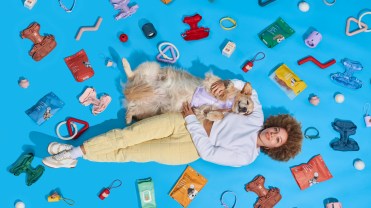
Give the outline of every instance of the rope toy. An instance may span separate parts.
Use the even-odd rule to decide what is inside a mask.
[[[243,71],[246,72],[247,72],[252,69],[252,68],[254,64],[252,64],[256,61],[259,61],[265,58],[265,54],[263,52],[259,52],[253,57],[254,58],[250,60],[246,62],[246,63],[242,68]],[[257,57],[260,56],[259,58]]]
[[[313,139],[317,139],[320,138],[319,132],[318,129],[317,129],[314,127],[308,127],[304,132],[304,137],[311,140]],[[311,134],[308,134],[309,131],[313,131],[313,129],[315,133]]]
[[[227,30],[231,30],[235,28],[236,28],[237,25],[236,20],[235,20],[230,17],[222,17],[224,18],[220,19],[219,23],[222,29]],[[233,25],[229,27],[225,27],[223,24],[224,21],[228,21],[232,23]]]
[[[237,202],[237,198],[236,194],[232,191],[226,190],[228,191],[224,191],[221,196],[220,201],[222,206],[225,208],[234,208]],[[224,200],[224,195],[226,194],[229,193],[233,195],[234,197],[234,201],[232,206],[230,207],[225,203],[224,204],[223,198]]]
[[[158,61],[169,63],[174,63],[178,60],[180,56],[180,52],[179,51],[175,45],[169,42],[162,42],[158,47],[159,55],[158,53],[157,57],[156,57]],[[169,49],[171,53],[171,57],[165,54]],[[162,47],[165,46],[165,48]]]

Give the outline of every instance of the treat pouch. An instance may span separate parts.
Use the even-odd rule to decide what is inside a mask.
[[[259,37],[262,41],[268,48],[272,48],[295,33],[295,32],[280,16],[275,22],[270,25],[261,32],[259,33]]]
[[[42,98],[33,106],[27,110],[26,109],[26,114],[35,122],[39,125],[40,125],[44,122],[49,119],[57,112],[61,109],[62,109],[65,104],[61,99],[52,92],[50,92]]]
[[[155,196],[154,189],[154,185],[152,179],[153,178],[146,178],[144,179],[138,179],[137,182],[138,190],[140,198],[141,204],[141,208],[156,208]]]
[[[283,64],[277,68],[269,77],[273,81],[279,86],[281,90],[283,90],[290,99],[293,99],[303,91],[307,87],[306,83],[297,76],[287,65]]]
[[[190,203],[192,201],[205,185],[207,183],[207,179],[205,178],[197,172],[191,167],[187,166],[186,170],[183,173],[177,182],[172,189],[169,195],[181,205],[186,208]]]
[[[308,163],[305,163],[291,168],[291,171],[295,179],[301,190],[303,190],[315,184],[328,180],[332,178],[332,174],[330,172],[321,156],[322,155],[317,155],[310,159]]]
[[[75,54],[65,58],[64,60],[70,70],[76,81],[81,82],[82,82],[90,78],[94,75],[94,71],[88,59],[86,52],[83,49],[81,50]]]

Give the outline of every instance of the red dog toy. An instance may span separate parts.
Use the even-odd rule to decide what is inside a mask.
[[[307,56],[309,57],[306,57],[298,61],[298,64],[301,65],[309,61],[311,61],[315,64],[322,69],[324,69],[336,63],[336,60],[335,59],[331,59],[331,60],[325,63],[321,63],[316,59],[312,56]]]
[[[181,34],[184,39],[184,40],[188,41],[193,40],[198,40],[203,38],[208,37],[209,33],[209,28],[199,27],[197,25],[198,23],[202,18],[203,17],[198,14],[197,14],[193,16],[188,16],[183,19],[183,22],[190,25],[190,29],[185,32]]]

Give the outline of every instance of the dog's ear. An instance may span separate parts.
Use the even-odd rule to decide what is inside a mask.
[[[248,81],[244,86],[241,92],[242,93],[248,95],[250,95],[251,97],[252,93],[252,87],[250,83]]]

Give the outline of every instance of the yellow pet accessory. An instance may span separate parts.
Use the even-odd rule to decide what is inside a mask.
[[[48,197],[48,202],[58,202],[62,200],[66,203],[71,206],[73,206],[75,202],[74,201],[74,200],[62,197],[59,193],[55,191],[56,192],[54,192],[50,195]]]
[[[289,69],[287,65],[283,64],[277,68],[269,77],[285,92],[290,99],[293,99],[299,94],[307,87],[306,83],[297,76],[293,71]]]
[[[235,20],[230,17],[223,17],[219,22],[221,27],[223,28],[221,29],[227,30],[231,30],[235,28],[236,28],[237,24]],[[225,27],[223,24],[224,21],[228,21],[232,23],[233,25],[229,27]]]

